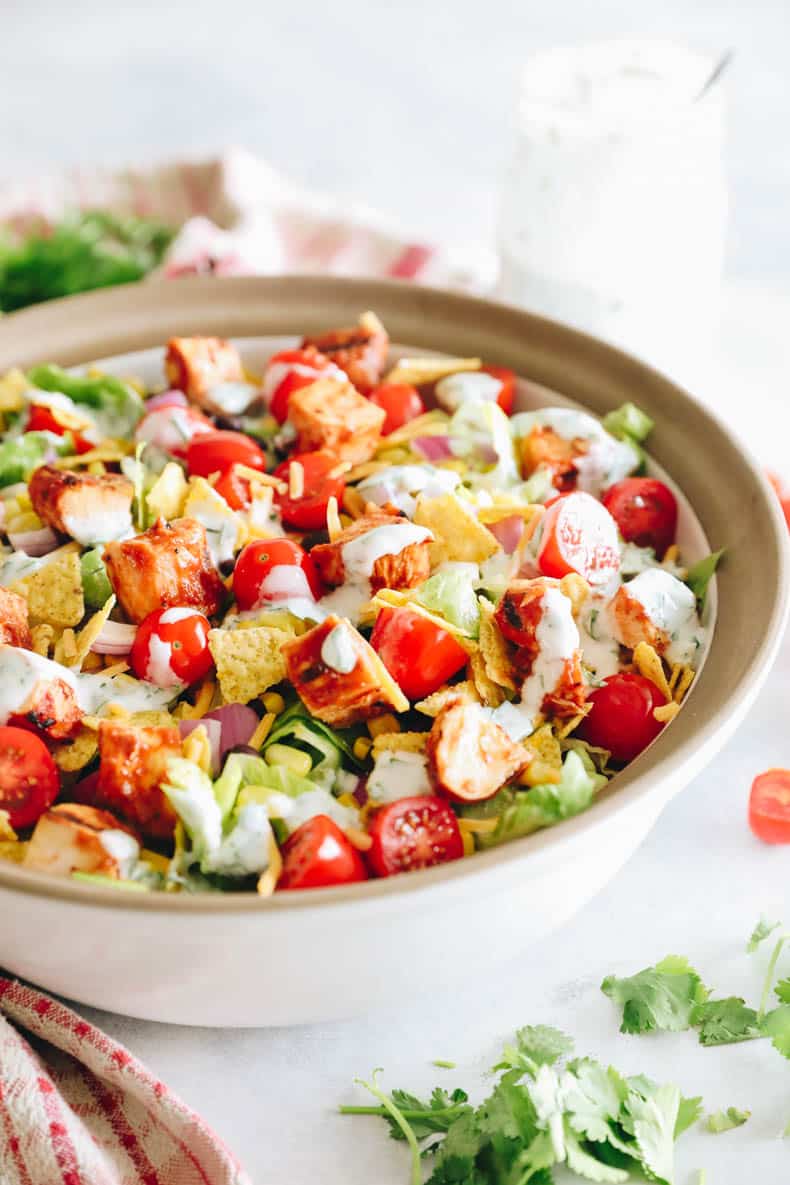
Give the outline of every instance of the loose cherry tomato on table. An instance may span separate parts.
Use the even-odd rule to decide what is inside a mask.
[[[234,463],[242,464],[257,470],[264,471],[266,467],[266,459],[261,449],[250,437],[235,431],[214,430],[208,433],[195,436],[189,443],[186,456],[188,469],[191,476],[207,477],[216,472],[222,473]]]
[[[663,729],[664,724],[654,718],[654,709],[666,703],[667,699],[654,683],[640,674],[624,672],[606,678],[601,686],[591,692],[589,698],[591,709],[579,727],[578,735],[589,744],[608,750],[617,762],[629,762],[645,749]]]
[[[487,374],[500,381],[502,385],[497,397],[497,403],[506,415],[511,415],[514,401],[516,377],[515,372],[505,367],[493,366],[485,366],[481,368],[481,372]]]
[[[767,476],[779,499],[784,516],[789,529],[790,529],[790,492],[782,479],[774,473],[768,472]]]
[[[206,675],[214,664],[208,644],[210,624],[207,618],[195,608],[175,607],[155,611],[146,617],[137,630],[130,654],[130,665],[138,678],[162,687],[191,684]]]
[[[374,814],[370,829],[372,845],[367,854],[368,865],[376,876],[383,877],[433,866],[463,857],[463,843],[456,816],[445,800],[431,796],[416,796],[398,800],[383,807]]]
[[[655,479],[642,477],[630,477],[617,482],[606,490],[601,501],[614,519],[624,540],[640,546],[652,548],[660,558],[674,541],[677,526],[678,508],[675,496],[664,483]]]
[[[8,812],[10,826],[17,830],[33,825],[51,805],[57,796],[60,784],[58,769],[43,741],[31,731],[10,726],[1,726],[0,731],[0,809]]]
[[[257,540],[245,546],[240,553],[233,574],[233,592],[240,610],[254,609],[264,604],[295,597],[317,600],[322,592],[321,582],[313,562],[309,555],[293,541],[282,538]]]
[[[543,575],[559,578],[574,572],[582,576],[594,587],[603,587],[616,574],[620,566],[619,544],[616,524],[608,510],[590,494],[578,491],[557,496],[549,503],[538,528],[541,532],[538,554],[538,565]]]
[[[263,377],[263,393],[269,400],[269,411],[281,425],[288,417],[288,405],[292,394],[299,389],[315,382],[321,377],[331,373],[346,378],[331,361],[313,347],[282,351],[272,357],[267,364]]]
[[[330,497],[335,497],[340,506],[345,489],[345,482],[337,456],[325,449],[312,452],[296,454],[276,468],[274,475],[289,485],[289,491],[283,494],[275,493],[275,499],[280,509],[283,523],[297,530],[304,531],[322,530],[326,525],[326,513]],[[302,466],[302,493],[292,496],[290,492],[290,467],[293,462]]]
[[[283,868],[277,885],[277,889],[292,890],[316,888],[362,881],[367,879],[367,871],[360,855],[334,821],[325,815],[316,815],[297,828],[282,847]]]
[[[368,398],[370,402],[383,409],[386,413],[381,435],[387,436],[425,412],[425,406],[417,389],[409,384],[383,384],[373,389]]]
[[[434,692],[465,665],[469,656],[452,635],[410,608],[402,607],[392,608],[386,607],[379,612],[370,640],[371,645],[408,699],[412,701],[422,699]]]
[[[196,436],[214,433],[216,429],[212,421],[195,409],[176,402],[158,406],[145,414],[135,429],[135,441],[149,443],[177,457],[185,457],[192,440]]]
[[[65,426],[58,421],[52,409],[46,405],[31,405],[26,431],[48,431],[59,436],[64,436],[67,432],[71,435],[76,453],[80,454],[90,451],[95,448],[95,444],[85,439],[79,432]]]
[[[755,778],[751,789],[749,803],[749,824],[754,835],[765,843],[774,844],[790,843],[790,770],[775,768],[769,770]]]

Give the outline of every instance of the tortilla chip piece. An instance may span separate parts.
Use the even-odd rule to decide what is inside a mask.
[[[433,498],[419,497],[413,520],[415,524],[429,528],[435,537],[430,550],[432,568],[445,561],[456,561],[481,563],[501,550],[494,536],[453,493]]]
[[[653,711],[653,716],[657,721],[665,724],[672,720],[677,715],[680,710],[680,704],[674,701],[671,701],[665,704],[657,706]]]
[[[98,753],[98,732],[82,725],[76,735],[70,739],[60,742],[52,747],[52,756],[58,767],[65,772],[75,772],[82,769],[92,761]]]
[[[77,654],[77,645],[76,636],[74,630],[70,628],[65,628],[62,633],[55,646],[53,657],[55,661],[60,663],[65,666],[70,666],[74,665]]]
[[[507,696],[503,688],[490,679],[486,670],[485,660],[481,652],[477,650],[469,656],[468,672],[476,690],[479,702],[489,707],[498,707],[506,700]]]
[[[555,722],[555,733],[558,739],[566,739],[581,723],[592,708],[592,704],[588,703],[583,710],[573,717],[561,723],[559,721]]]
[[[673,696],[666,677],[662,660],[654,648],[645,642],[639,642],[633,652],[633,663],[639,673],[652,682],[665,696],[668,701],[672,700]]]
[[[414,752],[419,753],[425,750],[429,733],[423,732],[409,731],[411,732],[396,732],[377,734],[373,740],[372,751],[372,756],[374,760],[384,751]]]
[[[182,467],[175,462],[168,462],[144,499],[153,518],[160,516],[167,521],[181,516],[187,495],[188,487]]]
[[[0,810],[0,841],[5,842],[16,842],[18,838],[16,833],[10,823],[10,813],[6,810]]]
[[[34,652],[44,657],[49,657],[50,648],[54,650],[58,637],[55,629],[51,625],[43,624],[32,627],[31,633],[32,647]]]
[[[558,740],[554,735],[550,725],[546,724],[537,729],[525,742],[525,746],[534,756],[529,765],[519,778],[520,784],[531,786],[546,784],[557,784],[561,781],[562,763],[562,751]]]
[[[75,543],[74,550],[60,550],[56,557],[32,574],[10,585],[11,590],[19,593],[27,599],[30,624],[45,624],[60,628],[73,627],[79,624],[85,613],[85,606],[82,585],[79,549]]]
[[[0,858],[18,863],[23,863],[28,846],[28,841],[0,841]]]
[[[293,636],[291,632],[269,627],[259,627],[251,629],[230,631],[216,628],[209,632],[209,646],[217,668],[217,676],[223,699],[227,703],[247,703],[284,678],[286,674],[286,666],[282,648]]]
[[[480,370],[482,365],[481,358],[448,358],[427,356],[429,357],[403,358],[399,360],[382,382],[386,383],[407,384],[415,386],[435,382],[444,377],[453,374]]]
[[[672,690],[673,699],[676,703],[681,704],[689,689],[695,677],[696,673],[692,667],[683,667],[675,685]]]
[[[456,700],[466,703],[481,703],[474,681],[466,680],[455,684],[445,685],[424,699],[414,704],[415,709],[430,717],[434,718],[450,703]]]
[[[68,657],[60,658],[56,646],[56,658],[65,665],[80,668],[91,649],[93,644],[99,636],[116,602],[115,596],[111,595],[103,607],[94,614],[74,638],[73,655],[71,651],[71,645],[67,647]],[[72,631],[66,630],[61,641]]]
[[[589,584],[583,577],[575,573],[570,573],[560,579],[559,590],[571,601],[573,617],[577,616],[591,591]]]
[[[24,372],[17,367],[8,371],[0,377],[0,413],[21,411],[25,405],[24,395],[30,385]]]
[[[507,644],[494,618],[495,606],[483,596],[478,601],[480,608],[480,620],[479,647],[484,661],[486,673],[491,681],[508,690],[516,690],[518,685],[516,679]]]

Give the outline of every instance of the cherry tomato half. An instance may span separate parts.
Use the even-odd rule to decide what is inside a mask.
[[[749,803],[749,825],[754,835],[765,843],[774,844],[790,843],[790,770],[775,768],[767,771],[755,778],[751,788]]]
[[[256,609],[262,604],[295,597],[317,600],[322,592],[321,582],[313,562],[309,555],[293,541],[281,537],[249,543],[240,552],[233,575],[233,591],[240,610]]]
[[[617,482],[607,489],[602,499],[603,504],[615,520],[624,540],[634,543],[641,547],[651,547],[660,558],[674,541],[677,526],[678,508],[674,493],[663,483],[655,479],[642,477],[630,477]]]
[[[46,405],[31,405],[26,431],[48,431],[61,437],[69,432],[73,440],[75,452],[80,454],[90,451],[97,446],[85,438],[80,433],[61,424],[57,419],[51,408]]]
[[[57,796],[60,786],[58,769],[43,741],[29,730],[3,725],[0,729],[0,809],[8,812],[11,827],[17,830],[33,825],[51,805]]]
[[[542,532],[538,557],[538,564],[543,575],[560,578],[575,571],[596,588],[607,584],[620,568],[620,558],[617,528],[613,518],[604,506],[588,493],[575,491],[554,498],[546,510],[539,528]]]
[[[497,397],[497,403],[507,416],[511,415],[513,408],[516,378],[515,372],[505,367],[493,366],[483,366],[482,373],[488,374],[500,381],[502,385]]]
[[[168,687],[180,684],[191,684],[206,675],[214,664],[208,644],[210,624],[207,618],[195,608],[176,607],[154,611],[145,618],[137,630],[130,654],[130,664],[137,677],[160,687]]]
[[[325,815],[316,815],[297,828],[282,847],[283,868],[277,885],[278,889],[289,890],[306,889],[358,882],[367,879],[367,871],[360,855],[334,821]]]
[[[149,443],[177,457],[185,457],[194,436],[211,434],[216,431],[213,422],[194,408],[170,403],[157,407],[146,413],[135,428],[135,441]]]
[[[303,493],[293,498],[288,491],[284,494],[275,493],[275,499],[280,509],[283,523],[297,530],[306,531],[322,530],[326,525],[326,513],[329,499],[334,496],[340,506],[345,489],[345,481],[342,473],[338,473],[339,462],[336,455],[328,451],[321,450],[294,455],[275,469],[275,476],[288,484],[290,479],[290,464],[297,463],[303,467],[302,481]]]
[[[440,687],[466,664],[468,655],[451,634],[411,609],[404,607],[392,608],[386,607],[379,612],[370,640],[372,646],[405,695],[412,701],[425,698]]]
[[[217,493],[225,499],[231,509],[240,510],[247,508],[251,501],[250,480],[238,472],[239,467],[237,463],[230,466],[221,474],[214,487]]]
[[[377,810],[370,826],[372,845],[367,854],[368,865],[376,876],[382,877],[429,867],[463,857],[463,843],[456,816],[445,800],[430,796],[417,796],[396,801]]]
[[[601,686],[592,691],[589,697],[591,709],[578,729],[578,735],[592,745],[608,750],[617,762],[630,762],[651,743],[665,726],[653,716],[654,709],[666,703],[666,698],[656,685],[642,675],[624,672],[606,678]]]
[[[191,476],[207,477],[216,472],[223,472],[235,463],[243,464],[251,468],[262,471],[266,469],[266,459],[260,447],[250,437],[239,432],[218,430],[194,436],[190,442],[187,451],[187,465]]]
[[[409,384],[383,384],[373,389],[368,398],[371,402],[386,412],[381,434],[386,436],[424,413],[425,406],[417,389]]]
[[[338,371],[331,361],[313,347],[302,349],[281,351],[269,360],[263,378],[263,393],[269,400],[269,411],[281,425],[288,418],[288,406],[292,393],[302,387],[312,384],[327,371]]]

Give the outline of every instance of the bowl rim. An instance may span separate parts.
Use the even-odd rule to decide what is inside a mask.
[[[358,308],[414,299],[426,306],[425,315],[438,306],[497,317],[519,331],[558,340],[569,354],[594,355],[597,368],[624,369],[693,408],[739,457],[753,483],[758,504],[752,510],[766,515],[778,574],[770,614],[753,628],[757,642],[742,678],[727,703],[715,710],[701,728],[679,745],[662,744],[672,729],[653,744],[642,769],[640,757],[618,776],[618,785],[584,812],[561,823],[465,859],[408,874],[351,885],[261,897],[252,892],[220,894],[131,893],[108,887],[82,884],[0,860],[0,889],[107,910],[177,916],[188,914],[273,916],[277,914],[329,909],[332,905],[359,909],[438,893],[463,883],[470,891],[495,872],[511,872],[522,860],[555,862],[558,849],[586,836],[590,841],[616,817],[642,803],[659,802],[672,775],[731,734],[753,701],[776,656],[790,608],[788,584],[790,561],[786,524],[759,464],[726,424],[709,407],[649,365],[599,339],[558,322],[497,301],[393,279],[297,275],[257,277],[185,277],[159,285],[140,283],[68,297],[12,313],[0,320],[0,350],[19,336],[63,337],[65,345],[56,349],[59,362],[67,366],[159,346],[197,309],[203,315],[214,306],[223,310],[220,320],[244,325],[237,331],[221,328],[228,337],[267,336],[266,330],[251,317],[249,306],[256,298],[273,297],[284,291],[318,298],[353,297]],[[229,298],[239,300],[235,316],[227,312]],[[724,642],[714,634],[709,653]],[[157,312],[170,323],[162,326],[153,314]]]

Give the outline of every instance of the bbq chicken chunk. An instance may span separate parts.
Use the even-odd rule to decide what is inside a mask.
[[[553,484],[558,490],[566,491],[575,488],[577,474],[575,466],[576,459],[588,451],[588,442],[580,439],[568,440],[559,435],[554,429],[548,426],[535,425],[531,430],[520,442],[520,449],[522,472],[527,479],[540,465],[547,465],[553,472]]]
[[[60,803],[52,807],[39,818],[26,851],[23,863],[26,867],[56,875],[70,875],[75,871],[100,874],[115,879],[126,877],[139,855],[139,844],[132,831],[108,812],[89,806],[73,803]]]
[[[198,337],[184,338],[174,337],[168,341],[165,359],[165,374],[171,386],[184,392],[188,398],[210,413],[219,415],[228,413],[222,401],[212,399],[212,388],[223,384],[244,382],[244,373],[241,358],[235,346],[226,340],[214,337]]]
[[[166,838],[172,836],[177,816],[161,788],[167,777],[167,759],[181,754],[181,739],[177,727],[163,726],[143,727],[102,719],[99,729],[99,748],[100,762],[98,783],[92,799],[94,805],[110,809],[147,836]]]
[[[531,756],[523,746],[513,741],[501,726],[486,716],[480,704],[455,701],[443,708],[434,720],[427,742],[428,768],[433,783],[437,791],[459,801],[471,802],[489,799],[506,783],[518,775],[530,762]]]
[[[0,644],[0,724],[26,722],[32,725],[53,740],[60,740],[70,737],[78,727],[83,715],[77,700],[74,676],[62,666],[27,649]]]
[[[371,312],[361,315],[358,326],[332,330],[317,336],[303,338],[302,347],[314,347],[344,371],[359,392],[368,393],[380,382],[389,346],[389,336],[380,321]]]
[[[109,578],[119,603],[128,617],[138,624],[153,610],[174,607],[193,607],[210,616],[219,610],[225,590],[220,575],[211,560],[204,525],[193,518],[180,518],[168,524],[161,519],[145,532],[125,541],[109,543],[103,554]]]
[[[416,526],[400,516],[374,510],[354,521],[338,535],[332,543],[314,545],[310,553],[324,584],[335,588],[348,580],[355,582],[367,579],[373,592],[381,588],[404,589],[415,587],[430,576],[430,546],[433,536],[427,528]]]
[[[408,707],[408,701],[394,682],[374,650],[348,620],[331,615],[320,625],[283,646],[287,675],[306,707],[314,716],[335,727],[342,727],[392,711],[405,711]]]
[[[351,384],[334,378],[325,378],[295,391],[289,396],[288,417],[298,434],[297,445],[298,452],[309,452],[323,449],[333,453],[341,460],[356,464],[370,459],[379,444],[386,413],[361,395]]]
[[[35,470],[29,481],[29,494],[33,508],[42,521],[57,531],[70,536],[84,546],[117,539],[129,532],[132,526],[131,508],[133,496],[133,484],[126,478],[117,474],[101,474],[97,475],[59,470],[53,466],[45,465]]]
[[[3,587],[0,587],[0,644],[30,649],[32,644],[31,636],[28,623],[28,610],[25,598]]]

